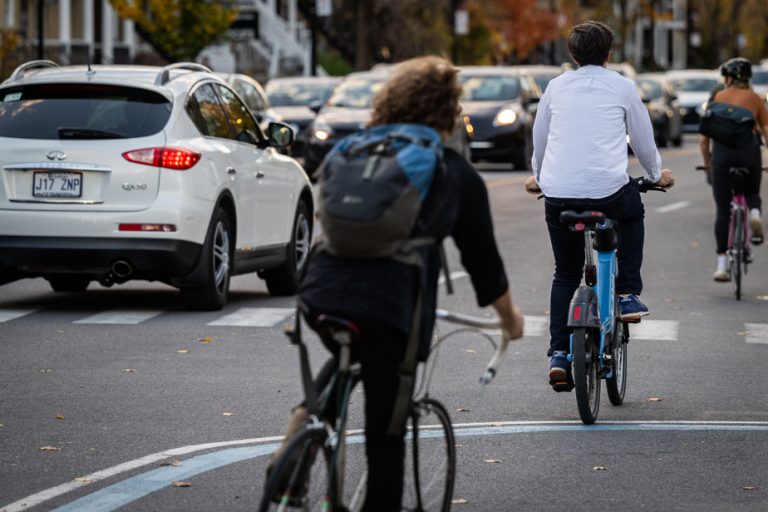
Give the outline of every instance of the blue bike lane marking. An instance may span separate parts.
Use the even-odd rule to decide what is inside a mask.
[[[111,511],[169,486],[176,481],[187,479],[212,470],[235,463],[268,455],[278,447],[278,442],[260,445],[225,449],[215,452],[184,459],[181,466],[170,466],[153,469],[109,486],[71,502],[54,510],[60,512],[88,511],[93,512],[106,512]],[[639,422],[637,423],[606,423],[587,426],[579,424],[540,423],[504,424],[477,424],[455,425],[455,437],[468,437],[511,434],[574,431],[687,431],[691,432],[714,431],[768,432],[768,422],[699,422],[664,423],[660,422]],[[348,444],[359,444],[364,442],[364,437],[360,434],[348,436]],[[424,430],[421,437],[435,437],[441,434],[436,430]]]

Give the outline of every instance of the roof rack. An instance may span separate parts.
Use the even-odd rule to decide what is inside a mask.
[[[50,67],[59,67],[58,64],[50,60],[33,60],[25,63],[17,67],[13,72],[6,82],[12,82],[21,79],[25,75],[27,71],[34,69]]]
[[[155,85],[163,86],[170,81],[170,71],[178,69],[192,71],[199,71],[213,74],[213,71],[209,68],[201,64],[192,62],[182,62],[168,65],[163,68],[158,75],[155,81]]]

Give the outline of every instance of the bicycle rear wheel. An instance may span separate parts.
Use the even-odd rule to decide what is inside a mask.
[[[600,382],[597,372],[598,367],[599,337],[594,329],[575,328],[573,332],[573,374],[578,408],[581,419],[584,424],[592,424],[596,421],[599,409],[600,393]]]
[[[731,250],[731,274],[735,289],[735,295],[737,300],[741,300],[742,271],[744,263],[744,221],[741,208],[734,211],[733,224],[733,246]]]
[[[626,389],[627,357],[628,327],[625,322],[619,322],[616,328],[612,345],[612,376],[606,379],[606,387],[609,399],[612,404],[617,406],[623,403]]]
[[[276,511],[322,511],[328,503],[327,495],[329,480],[331,476],[330,468],[331,452],[328,446],[328,434],[325,429],[312,428],[302,430],[291,440],[280,458],[273,463],[271,472],[267,479],[264,492],[259,509],[261,512]]]
[[[409,420],[411,429],[406,438],[405,478],[403,491],[402,510],[414,512],[446,512],[450,510],[455,479],[456,465],[455,442],[450,417],[444,406],[434,399],[424,398],[413,403],[413,411]]]

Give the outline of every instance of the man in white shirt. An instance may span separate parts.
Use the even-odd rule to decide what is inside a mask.
[[[662,169],[661,158],[655,146],[651,121],[634,83],[606,67],[614,35],[606,25],[593,20],[574,26],[569,36],[568,48],[578,69],[561,75],[550,82],[539,104],[533,130],[533,174],[526,182],[526,189],[531,193],[543,192],[546,196],[545,215],[555,259],[555,273],[552,286],[550,309],[550,365],[549,382],[556,391],[570,391],[573,387],[570,364],[566,358],[570,349],[567,316],[571,299],[581,280],[584,262],[583,233],[571,231],[558,220],[563,210],[599,210],[618,223],[618,273],[615,290],[620,296],[620,316],[622,320],[635,322],[648,313],[648,309],[638,298],[642,290],[641,270],[644,238],[644,210],[637,183],[628,176],[627,133],[633,150],[652,183],[671,188],[675,181],[670,169]]]

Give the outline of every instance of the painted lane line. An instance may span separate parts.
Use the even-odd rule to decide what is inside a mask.
[[[746,323],[745,326],[746,330],[748,333],[745,340],[747,343],[760,344],[768,344],[768,324]]]
[[[295,308],[240,308],[236,312],[226,315],[208,323],[207,325],[218,326],[237,326],[260,327],[272,327],[282,322],[295,313]]]
[[[640,324],[629,324],[630,332],[630,339],[676,341],[678,338],[678,333],[679,323],[676,321],[652,320],[643,320]]]
[[[540,316],[524,315],[524,337],[535,336],[544,336],[548,334],[549,322],[549,317],[545,316]]]
[[[164,313],[164,310],[111,310],[86,317],[72,323],[79,324],[110,324],[123,325],[127,324],[134,325],[139,324],[147,320],[160,315]]]
[[[192,445],[177,448],[152,454],[83,476],[83,480],[76,482],[67,482],[46,490],[39,492],[0,508],[8,512],[16,512],[23,511],[69,492],[97,482],[144,466],[162,461],[169,458],[181,456],[200,451],[239,445],[274,442],[282,440],[282,436],[269,437]]]
[[[9,308],[0,310],[0,323],[3,323],[28,315],[37,311],[37,309],[10,308]]]
[[[78,511],[99,512],[110,512],[159,490],[168,487],[175,481],[189,479],[203,473],[231,464],[268,455],[278,448],[278,442],[266,445],[232,448],[183,460],[181,466],[169,466],[155,469],[135,476],[107,487],[55,509],[56,512],[74,512]],[[468,437],[511,434],[586,431],[676,431],[699,432],[722,431],[751,432],[768,432],[768,422],[614,422],[592,425],[586,425],[569,422],[551,423],[506,422],[502,425],[490,423],[470,427],[456,426],[454,433],[456,437]],[[435,438],[443,435],[439,430],[428,430],[420,433],[420,438]],[[360,444],[364,442],[364,436],[358,434],[347,437],[347,444]]]
[[[451,281],[454,281],[468,276],[467,272],[461,271],[455,271],[450,273],[450,277]],[[438,280],[438,285],[443,285],[445,282],[445,278],[444,274],[441,273],[441,274]]]
[[[654,212],[661,213],[666,213],[686,208],[692,204],[688,201],[681,201],[679,202],[675,202],[662,207],[656,208]]]

